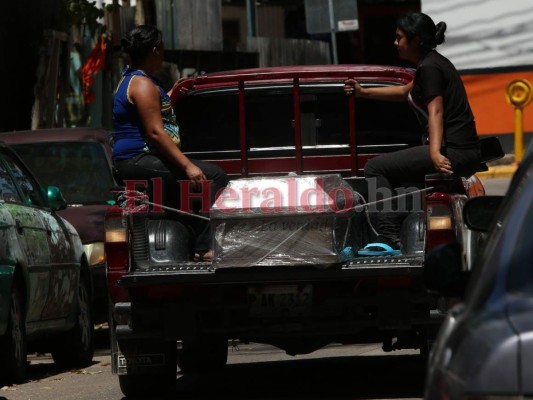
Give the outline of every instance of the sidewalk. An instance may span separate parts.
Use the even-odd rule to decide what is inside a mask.
[[[501,159],[488,164],[489,170],[487,171],[477,173],[476,176],[480,179],[499,179],[512,178],[518,166],[514,159],[514,154],[508,154]]]

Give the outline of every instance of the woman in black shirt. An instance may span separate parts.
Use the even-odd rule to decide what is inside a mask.
[[[436,46],[443,43],[446,24],[440,21],[436,26],[428,15],[421,13],[412,13],[400,17],[397,22],[395,45],[401,58],[413,64],[416,68],[414,80],[406,85],[383,87],[362,87],[355,79],[346,80],[344,89],[346,94],[364,98],[395,101],[408,101],[426,132],[426,137],[423,145],[383,155],[370,160],[365,166],[365,177],[375,178],[377,187],[390,189],[408,186],[423,187],[425,175],[436,172],[467,177],[475,173],[480,165],[480,154],[475,122],[460,75],[450,61],[435,50]],[[401,213],[380,213],[378,219],[379,241],[390,245],[395,249],[399,249],[399,235],[401,223]]]

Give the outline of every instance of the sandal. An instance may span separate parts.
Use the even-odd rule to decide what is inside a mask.
[[[358,255],[365,256],[380,256],[389,255],[391,256],[400,254],[400,250],[394,249],[390,245],[383,243],[369,243],[362,249],[357,252]]]

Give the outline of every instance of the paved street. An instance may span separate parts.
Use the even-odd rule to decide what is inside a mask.
[[[185,377],[178,374],[176,385],[176,394],[170,399],[207,399],[229,398],[292,399],[323,399],[328,400],[353,399],[419,399],[422,394],[424,369],[424,361],[414,352],[397,352],[383,355],[378,344],[345,346],[333,346],[308,355],[292,357],[277,349],[259,344],[240,344],[238,348],[230,349],[228,367],[218,375],[190,376]],[[95,358],[95,363],[86,369],[66,371],[58,370],[48,355],[31,357],[30,382],[21,385],[5,387],[0,390],[0,399],[17,400],[114,400],[123,398],[116,377],[111,374],[109,350],[102,346]]]
[[[482,180],[482,182],[488,195],[504,195],[508,187],[510,182],[510,178],[497,178],[495,179],[486,179]]]

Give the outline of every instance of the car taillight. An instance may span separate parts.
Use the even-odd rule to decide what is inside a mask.
[[[426,247],[428,251],[442,244],[453,242],[455,240],[454,227],[454,219],[452,210],[448,202],[443,201],[439,202],[434,201],[434,195],[430,195],[427,200],[426,205],[427,224],[426,235]]]

